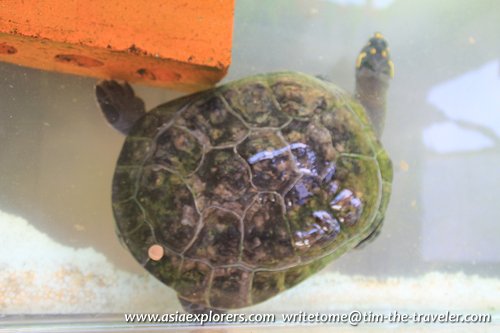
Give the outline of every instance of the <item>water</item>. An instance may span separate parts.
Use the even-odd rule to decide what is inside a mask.
[[[389,42],[396,71],[388,96],[388,113],[382,141],[392,157],[395,168],[392,196],[382,234],[366,248],[348,253],[302,285],[270,301],[249,309],[253,312],[343,311],[355,308],[376,311],[445,311],[491,313],[498,317],[500,302],[500,212],[497,199],[500,195],[500,43],[500,3],[496,1],[404,1],[276,1],[261,3],[239,0],[236,7],[232,67],[224,82],[256,73],[288,69],[323,75],[350,91],[354,85],[353,65],[357,54],[373,31],[382,31]],[[110,201],[111,179],[123,137],[108,126],[97,109],[93,92],[94,80],[0,64],[0,220],[2,243],[0,250],[0,314],[70,313],[174,312],[181,309],[172,291],[148,276],[116,239]],[[182,94],[136,85],[136,92],[145,99],[148,109]],[[494,326],[465,326],[488,330]]]

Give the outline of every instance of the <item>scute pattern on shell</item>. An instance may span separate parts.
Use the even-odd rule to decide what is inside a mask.
[[[138,261],[157,278],[174,288],[182,299],[208,308],[227,309],[243,307],[263,301],[296,284],[323,267],[330,261],[356,246],[373,232],[379,232],[389,197],[392,174],[391,162],[375,136],[362,107],[346,93],[332,84],[300,73],[283,72],[252,77],[231,83],[212,90],[161,105],[139,120],[126,140],[119,159],[113,183],[113,205],[119,236]],[[158,261],[149,260],[147,254],[148,248],[155,244],[162,245],[165,255]]]

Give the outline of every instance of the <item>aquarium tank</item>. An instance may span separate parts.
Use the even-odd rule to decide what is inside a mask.
[[[133,211],[116,205],[116,185],[112,182],[126,137],[108,124],[95,97],[96,79],[0,63],[0,332],[71,332],[165,331],[188,332],[299,332],[305,329],[316,332],[361,330],[369,332],[399,331],[496,332],[500,329],[500,121],[500,2],[493,0],[414,1],[406,0],[236,0],[231,67],[219,86],[259,74],[294,71],[311,75],[286,77],[301,87],[284,95],[311,98],[312,90],[333,85],[344,89],[333,92],[352,112],[342,118],[343,124],[359,121],[365,129],[334,125],[331,133],[345,130],[344,145],[334,147],[338,152],[353,144],[362,152],[349,154],[355,161],[378,160],[376,170],[361,162],[344,166],[348,183],[366,184],[370,172],[377,173],[377,196],[336,189],[331,209],[347,209],[340,222],[327,219],[324,210],[315,211],[316,227],[295,233],[295,247],[310,247],[325,234],[335,235],[356,216],[370,227],[350,230],[349,246],[335,248],[331,262],[321,262],[322,252],[311,255],[311,276],[301,273],[296,283],[276,282],[281,292],[273,292],[273,268],[264,267],[259,290],[255,283],[254,299],[264,301],[241,301],[237,293],[218,308],[194,308],[178,300],[176,290],[166,285],[180,277],[168,277],[168,268],[144,266],[135,251],[148,236],[132,239],[121,232]],[[216,150],[245,155],[253,172],[263,172],[254,166],[266,159],[283,162],[282,156],[304,147],[296,144],[253,152],[240,147],[255,144],[241,136],[237,144]],[[179,216],[184,226],[189,225],[189,206],[173,176],[158,176],[159,168],[150,167],[155,182],[166,182],[175,189],[166,216]],[[148,110],[189,93],[137,84],[131,85]],[[368,92],[360,93],[356,71],[366,65],[376,72],[378,67],[364,60],[385,51],[383,93],[379,92],[380,83],[366,79]],[[192,188],[224,178],[239,179],[228,157],[206,156],[215,173],[190,184]],[[157,146],[164,145],[171,165],[195,155],[184,146],[187,139],[174,133],[170,138],[155,138]],[[225,248],[193,253],[232,268],[235,264],[228,251],[231,234],[218,231]],[[349,95],[367,96],[369,106],[386,110],[382,131],[351,101]],[[273,182],[280,175],[271,173],[253,181],[264,195],[258,200],[279,201]],[[247,121],[260,121],[256,113],[244,113],[238,120],[210,130],[216,140]],[[298,263],[286,264],[277,245],[261,256],[292,270]],[[168,255],[157,243],[144,250],[145,260],[154,263]],[[241,286],[247,275],[232,276],[232,284],[213,284],[209,287],[222,293]],[[279,136],[268,131],[269,123],[258,123],[264,130],[252,138],[264,145]],[[360,202],[381,208],[369,218],[356,211]],[[224,214],[252,214],[251,203],[226,209]],[[231,91],[219,90],[229,104],[246,103]],[[321,141],[322,131],[316,127],[305,134],[298,130],[296,135]],[[386,40],[388,45],[374,51],[373,44],[365,45],[370,38]],[[185,240],[176,227],[168,230],[173,242]],[[325,179],[343,170],[339,164],[321,174]],[[263,95],[251,90],[252,106],[263,102]],[[264,228],[275,228],[273,214],[262,221]],[[377,152],[375,157],[363,155],[364,144]],[[318,160],[330,153],[319,146]],[[116,224],[113,209],[123,215]],[[145,198],[153,208],[155,195]],[[264,117],[274,112],[266,105]],[[318,125],[328,127],[328,116]],[[124,132],[140,133],[137,126]],[[183,126],[193,125],[188,115]],[[305,186],[297,196],[313,189]],[[282,130],[285,140],[293,135]],[[130,148],[128,159],[137,152]],[[243,90],[248,81],[239,81]]]

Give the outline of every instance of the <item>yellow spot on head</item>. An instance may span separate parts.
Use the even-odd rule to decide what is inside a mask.
[[[370,52],[371,55],[375,55],[377,52],[378,51],[374,48],[372,48],[371,47]]]
[[[387,58],[388,54],[388,52],[386,50],[382,50],[381,54],[383,58]]]
[[[358,57],[356,61],[356,68],[360,68],[362,61],[367,55],[366,52],[361,52]]]
[[[390,68],[390,77],[393,78],[395,73],[394,67],[394,63],[390,60],[389,59],[388,64]]]
[[[381,33],[377,32],[374,34],[374,38],[381,39],[385,38],[384,37]]]

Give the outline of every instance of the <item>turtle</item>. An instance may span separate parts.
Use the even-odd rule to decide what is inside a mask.
[[[126,136],[115,170],[112,183],[112,205],[118,237],[139,264],[166,285],[174,289],[186,312],[228,311],[260,303],[296,285],[321,269],[334,259],[376,237],[380,232],[390,197],[392,180],[392,163],[380,140],[385,119],[386,95],[394,70],[385,38],[376,32],[361,50],[355,64],[356,86],[352,95],[325,79],[298,72],[287,71],[258,74],[173,100],[146,112],[144,103],[128,84],[106,79],[96,85],[97,101],[108,123]]]

